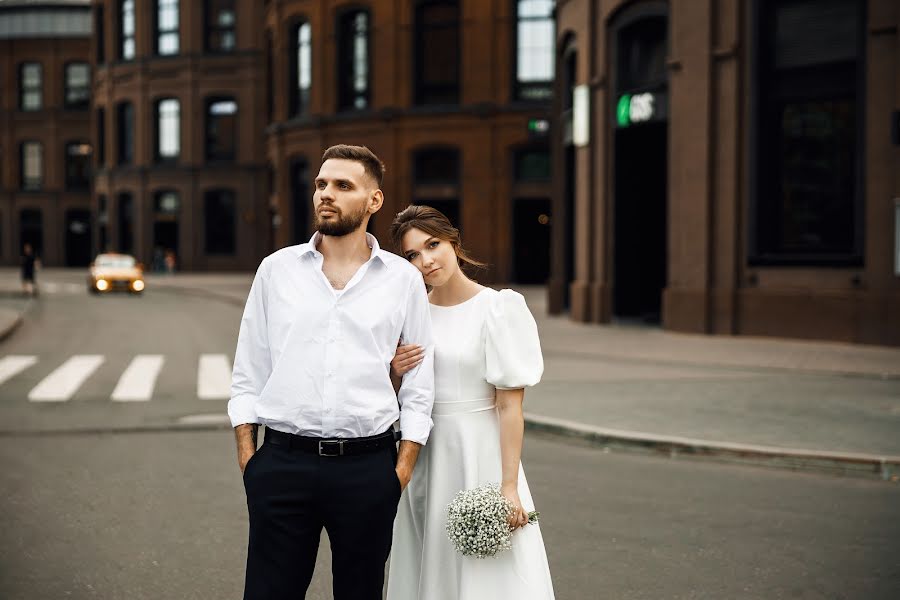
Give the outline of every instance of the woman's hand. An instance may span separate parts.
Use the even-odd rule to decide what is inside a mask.
[[[391,370],[396,377],[400,377],[418,365],[424,359],[424,352],[423,348],[415,344],[403,345],[398,344],[397,350],[394,357],[391,362]]]
[[[527,512],[523,507],[517,491],[517,486],[511,484],[507,485],[505,484],[501,486],[501,494],[516,507],[515,511],[511,514],[508,521],[511,530],[514,530],[528,523],[528,516]]]

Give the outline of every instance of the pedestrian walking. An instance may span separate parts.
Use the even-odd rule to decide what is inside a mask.
[[[257,270],[241,321],[228,410],[235,433],[248,506],[250,528],[244,598],[274,600],[304,598],[313,573],[322,527],[328,532],[331,549],[334,600],[381,600],[397,505],[430,432],[434,385],[430,316],[424,282],[418,271],[403,258],[382,250],[374,236],[365,233],[369,218],[381,208],[384,166],[374,153],[364,147],[339,145],[325,151],[313,194],[316,231],[308,243],[284,248],[265,258]],[[423,346],[425,359],[405,374],[396,396],[389,375],[391,359],[401,339]],[[256,450],[258,425],[266,425],[265,442]],[[400,432],[395,438],[393,425],[399,418]]]

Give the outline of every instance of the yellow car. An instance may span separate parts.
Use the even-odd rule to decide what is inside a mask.
[[[97,256],[91,264],[88,279],[88,291],[95,294],[116,291],[124,291],[136,294],[141,294],[145,287],[143,272],[143,266],[132,256],[124,254],[110,253],[105,253]]]

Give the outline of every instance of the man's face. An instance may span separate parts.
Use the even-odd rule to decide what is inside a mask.
[[[340,237],[366,226],[369,216],[381,207],[382,195],[375,182],[366,172],[361,162],[345,159],[328,159],[323,163],[315,180],[315,192],[313,198],[315,217],[315,226],[319,234]]]

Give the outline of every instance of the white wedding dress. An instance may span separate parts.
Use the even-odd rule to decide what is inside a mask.
[[[451,307],[431,306],[435,348],[435,401],[432,415],[434,426],[426,446],[421,451],[411,481],[401,498],[395,523],[387,592],[387,600],[552,600],[554,596],[548,564],[539,524],[527,525],[513,532],[511,549],[491,558],[462,557],[454,548],[446,535],[447,506],[458,491],[502,480],[499,420],[495,402],[495,388],[521,388],[537,384],[544,370],[536,324],[521,295],[511,290],[498,291],[486,288],[467,301]],[[526,511],[536,510],[521,464],[518,477],[518,493]]]

